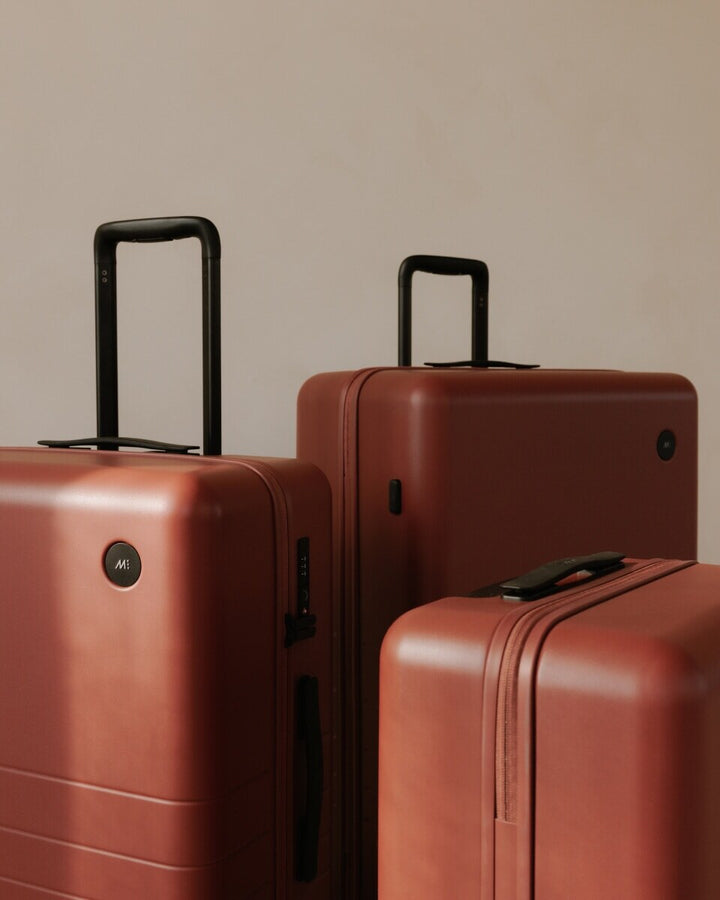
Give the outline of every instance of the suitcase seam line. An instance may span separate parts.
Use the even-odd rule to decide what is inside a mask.
[[[203,799],[174,800],[95,784],[90,782],[86,782],[33,772],[19,768],[0,766],[0,772],[36,780],[73,787],[77,787],[90,791],[135,799],[168,806],[200,806],[223,802],[232,797],[246,787],[254,784],[271,774],[270,769],[264,770],[260,773],[236,786],[226,793]]]
[[[228,853],[218,857],[206,863],[195,865],[183,865],[159,862],[147,858],[121,853],[71,841],[64,840],[22,830],[0,826],[0,832],[8,833],[59,846],[75,848],[83,852],[115,858],[138,864],[176,871],[193,871],[207,869],[232,858],[254,844],[259,842],[268,835],[272,836],[274,829],[270,828],[255,836]]]
[[[82,895],[72,894],[58,891],[54,889],[42,886],[31,882],[10,878],[0,875],[0,881],[8,884],[40,890],[52,897],[64,898],[64,900],[92,900]]]

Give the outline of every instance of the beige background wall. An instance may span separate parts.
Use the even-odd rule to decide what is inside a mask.
[[[216,221],[223,241],[225,450],[292,455],[295,395],[301,382],[313,372],[395,361],[397,265],[410,252],[479,256],[491,266],[491,355],[549,365],[682,371],[694,381],[701,399],[700,556],[720,563],[720,474],[714,460],[720,429],[717,350],[720,346],[719,78],[720,6],[707,0],[548,0],[542,4],[521,0],[304,0],[300,2],[205,0],[0,0],[0,444],[94,434],[92,235],[97,224],[110,219],[179,214],[202,214]],[[195,241],[120,248],[121,421],[123,433],[189,441],[199,439],[199,254]],[[463,357],[467,351],[467,284],[417,276],[416,359]]]

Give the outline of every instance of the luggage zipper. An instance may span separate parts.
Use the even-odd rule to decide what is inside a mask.
[[[552,612],[558,614],[558,621],[634,588],[692,564],[673,560],[652,560],[633,567],[630,571],[584,588],[580,587],[533,605],[516,620],[508,636],[500,665],[496,719],[495,814],[497,819],[513,824],[518,822],[517,796],[518,726],[518,679],[521,659],[526,642],[533,628]]]

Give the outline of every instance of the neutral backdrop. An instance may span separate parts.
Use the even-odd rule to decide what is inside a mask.
[[[396,361],[396,271],[410,252],[480,257],[490,265],[490,355],[556,366],[680,371],[694,382],[700,397],[700,558],[720,563],[720,472],[714,460],[720,434],[718,409],[720,157],[720,6],[710,0],[442,0],[240,0],[0,0],[0,444],[30,444],[41,438],[95,433],[92,238],[99,222],[124,218],[192,214],[214,219],[223,241],[224,449],[229,452],[293,455],[296,390],[314,372]],[[119,280],[122,433],[191,442],[200,440],[199,248],[193,240],[161,245],[120,245]],[[416,277],[415,359],[462,358],[468,353],[468,280]]]

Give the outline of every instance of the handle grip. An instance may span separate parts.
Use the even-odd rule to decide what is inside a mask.
[[[427,255],[414,255],[408,257],[401,263],[398,274],[398,314],[399,318],[398,339],[398,366],[411,366],[412,301],[411,296],[412,275],[417,271],[442,275],[470,275],[472,282],[471,356],[473,362],[486,362],[488,358],[488,299],[489,277],[487,264],[479,260],[451,257]]]
[[[96,312],[96,352],[97,428],[99,437],[113,437],[119,434],[118,415],[118,384],[116,247],[119,242],[158,242],[194,237],[199,238],[202,247],[203,385],[203,451],[205,455],[218,455],[221,451],[220,324],[220,264],[221,250],[219,234],[214,224],[206,218],[187,216],[130,220],[104,223],[96,229],[94,244]]]
[[[115,248],[119,242],[160,242],[193,237],[197,237],[201,241],[203,258],[221,258],[221,248],[219,234],[214,224],[204,217],[176,217],[149,218],[102,223],[96,230],[94,242],[95,262],[102,262],[108,258],[114,259]]]
[[[552,592],[559,582],[573,574],[583,571],[589,572],[592,577],[599,577],[620,568],[625,555],[614,551],[604,551],[592,555],[564,558],[547,563],[530,572],[500,584],[505,599],[528,600],[535,600]]]
[[[305,741],[306,777],[306,794],[303,814],[299,818],[297,829],[296,860],[295,873],[296,881],[309,882],[316,878],[318,865],[319,836],[321,816],[323,785],[323,762],[322,739],[319,705],[319,690],[318,679],[313,676],[304,676],[298,680],[297,702],[298,706],[299,737]]]

